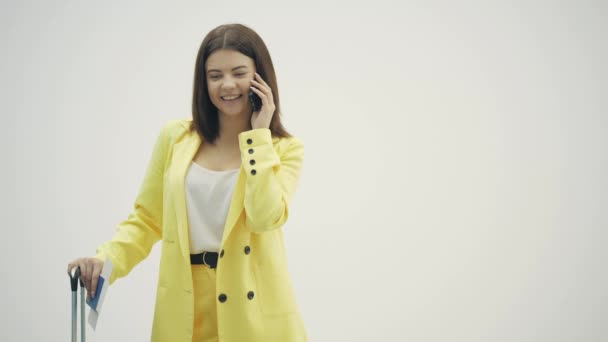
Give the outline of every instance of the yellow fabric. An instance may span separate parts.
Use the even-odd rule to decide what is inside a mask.
[[[216,292],[216,276],[215,269],[212,269],[205,265],[191,265],[193,279],[195,304],[194,317],[194,332],[192,342],[218,342],[217,331],[217,306],[215,294]]]
[[[282,227],[288,218],[289,208],[300,178],[305,148],[297,137],[285,138],[272,137],[269,129],[254,129],[240,133],[238,137],[242,161],[226,221],[222,242],[223,257],[219,259],[216,271],[216,287],[215,294],[219,342],[266,341],[292,342],[307,341],[307,336],[295,298],[287,267],[287,257],[284,244]],[[119,224],[113,238],[98,247],[96,257],[104,261],[107,256],[114,264],[114,271],[110,278],[110,284],[125,276],[140,262],[147,257],[153,245],[162,239],[161,257],[153,326],[151,340],[155,342],[190,342],[193,338],[195,307],[192,271],[189,258],[189,234],[184,182],[187,169],[202,142],[196,132],[187,130],[191,120],[172,120],[163,127],[154,147],[150,161],[132,211],[124,221]],[[227,298],[224,303],[217,300],[222,293]],[[254,293],[252,299],[247,298],[250,291]]]

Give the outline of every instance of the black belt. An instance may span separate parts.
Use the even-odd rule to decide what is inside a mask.
[[[190,254],[191,265],[192,264],[200,264],[207,265],[211,268],[216,268],[217,264],[218,257],[218,253],[216,252],[201,252],[203,253],[195,254]]]

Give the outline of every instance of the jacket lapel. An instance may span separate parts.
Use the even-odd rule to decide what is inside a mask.
[[[243,204],[244,198],[244,193],[246,177],[244,169],[242,164],[235,184],[231,201],[224,228],[222,240],[222,246],[223,246],[241,214],[244,208]]]
[[[172,175],[174,179],[173,183],[175,187],[172,198],[175,210],[177,225],[178,238],[180,246],[185,262],[190,263],[189,250],[189,227],[185,189],[185,177],[188,169],[194,157],[202,142],[200,138],[196,132],[190,132],[185,134],[182,140],[174,144],[173,149],[173,157],[171,167],[175,171]],[[244,173],[244,169],[241,165],[237,178],[224,228],[222,242],[222,246],[232,230],[243,210],[243,204],[246,175]]]
[[[198,134],[194,131],[190,132],[187,130],[182,139],[174,144],[173,149],[173,155],[171,167],[174,171],[171,176],[175,180],[170,183],[176,185],[172,194],[177,223],[178,239],[185,262],[190,264],[189,250],[189,227],[186,200],[185,187],[185,179],[186,173],[194,157],[202,142]],[[243,212],[244,206],[244,194],[246,183],[246,177],[245,170],[241,164],[234,189],[224,228],[222,240],[222,246],[223,246]],[[273,136],[272,140],[274,145],[278,142],[279,138]]]
[[[190,263],[189,250],[190,252],[189,241],[189,233],[186,201],[185,188],[185,175],[196,152],[201,142],[197,134],[187,134],[181,141],[176,143],[173,148],[173,157],[171,167],[175,172],[170,176],[174,179],[170,184],[175,186],[172,197],[176,215],[178,239],[185,263]]]

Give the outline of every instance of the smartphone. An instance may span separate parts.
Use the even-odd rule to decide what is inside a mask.
[[[253,111],[255,112],[260,110],[262,105],[262,101],[261,101],[260,97],[251,90],[249,90],[249,100],[251,104]]]

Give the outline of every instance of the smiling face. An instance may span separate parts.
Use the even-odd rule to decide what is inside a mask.
[[[254,80],[255,67],[253,59],[237,51],[225,49],[221,49],[210,54],[206,62],[205,70],[209,96],[212,102],[218,109],[220,115],[236,116],[251,114],[251,107],[248,98],[252,78]]]

